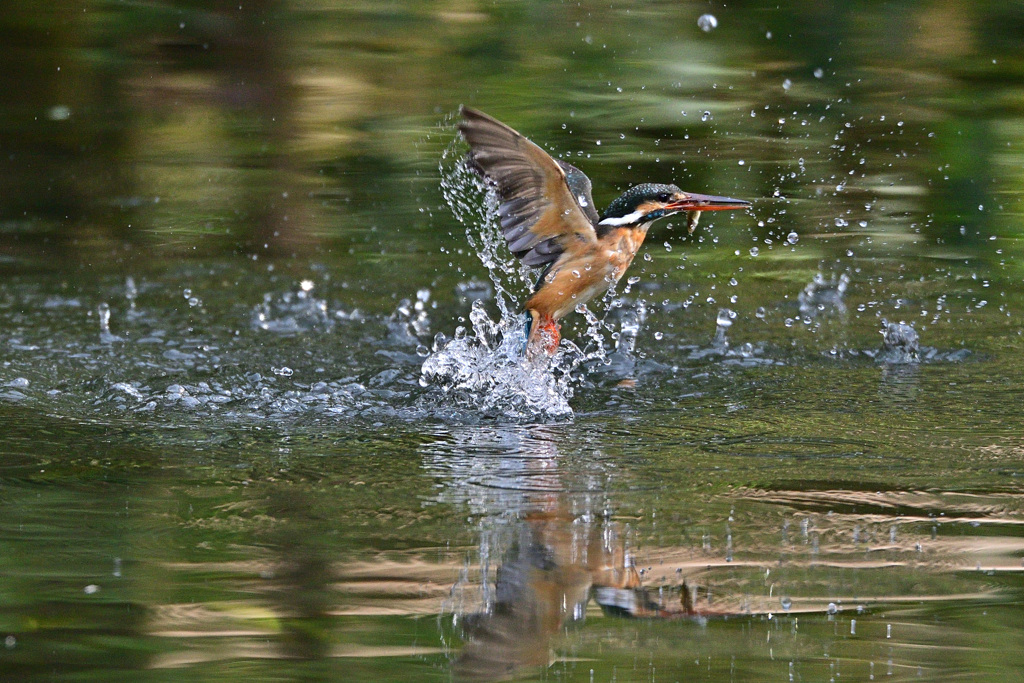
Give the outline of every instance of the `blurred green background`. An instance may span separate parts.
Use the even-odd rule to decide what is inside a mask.
[[[594,179],[596,200],[602,205],[631,183],[661,179],[756,199],[766,235],[784,205],[787,225],[801,234],[861,232],[856,221],[869,218],[866,232],[952,248],[1020,234],[1024,92],[1024,5],[1016,2],[734,2],[727,7],[681,2],[350,2],[267,0],[244,2],[129,2],[71,0],[59,3],[6,2],[0,26],[5,66],[0,124],[0,249],[6,258],[53,262],[140,250],[149,255],[328,249],[343,259],[348,251],[434,251],[450,221],[437,192],[436,160],[453,133],[444,127],[462,102],[484,109],[578,162]],[[717,13],[717,29],[704,33],[696,22],[702,12]]]

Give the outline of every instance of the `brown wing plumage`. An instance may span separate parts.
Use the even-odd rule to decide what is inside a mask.
[[[574,252],[596,244],[597,238],[594,226],[599,220],[591,198],[590,181],[582,172],[568,164],[556,160],[513,129],[483,113],[466,107],[461,107],[462,121],[458,127],[471,147],[470,158],[478,170],[495,185],[499,200],[499,214],[502,231],[511,251],[528,266],[539,266],[553,262],[564,252]]]

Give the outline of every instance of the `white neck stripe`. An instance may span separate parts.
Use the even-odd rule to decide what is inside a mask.
[[[639,211],[635,211],[622,217],[610,217],[603,219],[599,222],[600,225],[611,226],[620,226],[634,224],[638,222],[645,215],[644,212]]]

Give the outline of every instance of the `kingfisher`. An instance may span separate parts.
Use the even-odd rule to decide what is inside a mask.
[[[621,279],[641,246],[652,223],[660,219],[684,212],[688,213],[688,231],[692,233],[702,212],[748,208],[751,202],[727,197],[688,193],[673,184],[644,183],[629,188],[599,215],[593,204],[591,180],[574,166],[550,155],[515,130],[481,111],[461,106],[459,130],[470,146],[469,165],[493,186],[497,196],[500,226],[511,253],[527,266],[544,268],[535,288],[526,302],[526,356],[553,355],[561,340],[559,320],[580,305],[605,292]]]

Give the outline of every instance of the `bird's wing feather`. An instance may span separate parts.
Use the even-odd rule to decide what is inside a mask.
[[[463,106],[460,130],[470,146],[470,159],[477,170],[494,183],[499,201],[499,217],[503,234],[513,254],[530,266],[540,266],[556,260],[561,253],[581,249],[594,244],[597,238],[594,226],[599,220],[591,196],[591,183],[584,173],[569,164],[554,159],[539,147],[508,126],[478,111]]]

